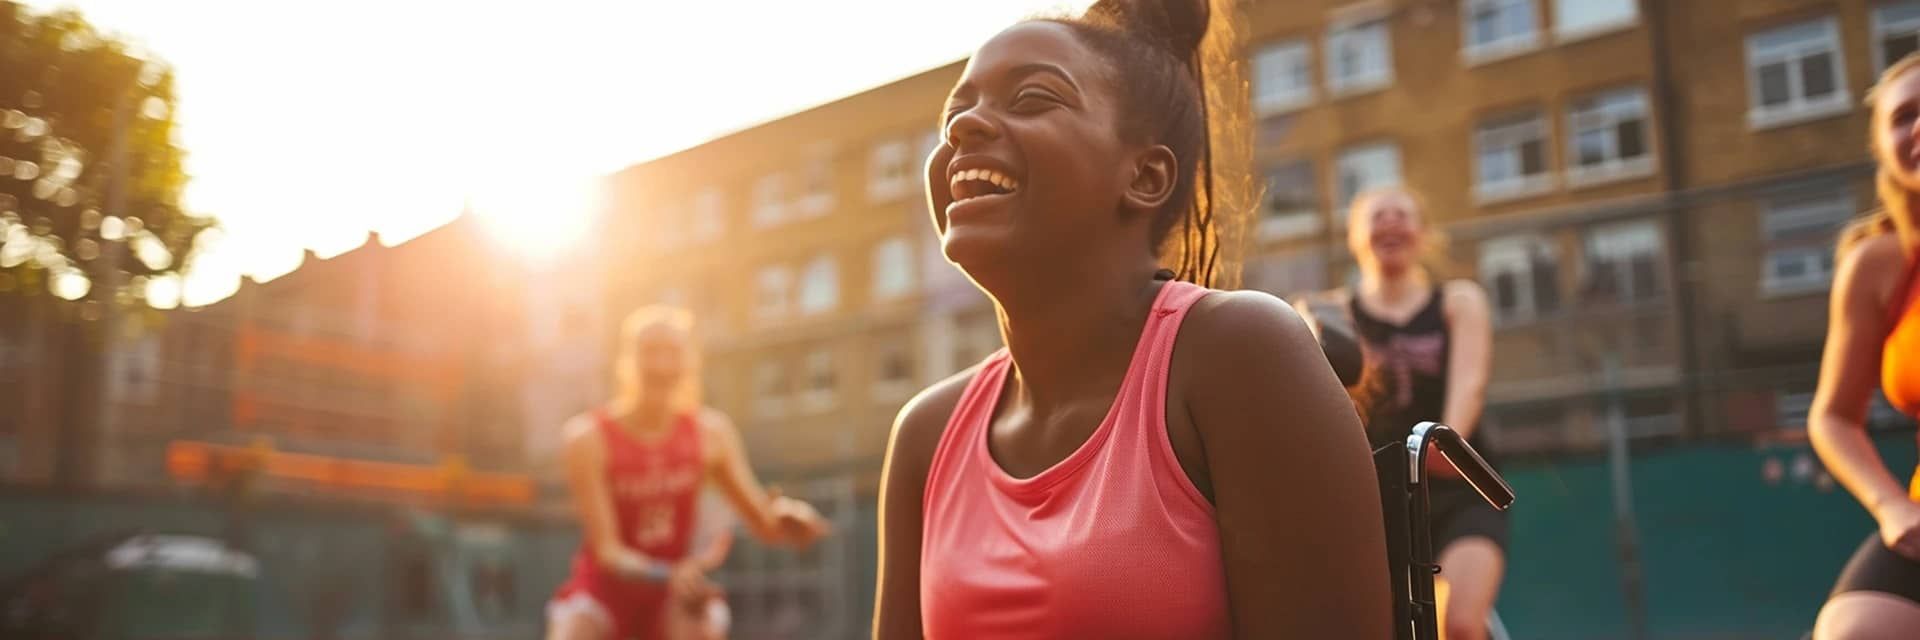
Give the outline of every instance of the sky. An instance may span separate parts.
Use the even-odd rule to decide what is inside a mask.
[[[599,175],[962,58],[993,34],[1024,16],[1084,7],[1087,0],[972,0],[963,4],[922,0],[544,0],[533,2],[398,0],[25,0],[35,8],[74,7],[102,30],[130,39],[174,67],[180,142],[187,152],[187,209],[219,220],[220,230],[204,235],[184,287],[184,303],[205,304],[231,294],[243,274],[266,280],[297,269],[307,248],[323,259],[360,246],[372,230],[394,245],[445,223],[471,202],[506,242],[558,247],[580,235],[580,224],[551,223],[543,236],[527,238],[527,202],[584,212],[585,186]]]

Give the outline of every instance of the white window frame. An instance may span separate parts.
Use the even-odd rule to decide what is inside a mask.
[[[873,248],[871,295],[874,299],[883,301],[897,299],[912,293],[917,283],[913,242],[904,235],[894,235],[883,240]]]
[[[1331,25],[1324,41],[1324,62],[1328,91],[1336,98],[1366,93],[1383,89],[1392,85],[1395,77],[1390,22],[1383,16],[1366,19],[1348,20]],[[1344,74],[1339,53],[1348,43],[1367,49],[1376,47],[1380,64],[1378,69],[1364,69],[1353,75]],[[1364,61],[1368,55],[1363,52],[1360,57]]]
[[[823,147],[811,153],[799,173],[801,190],[793,205],[796,215],[803,217],[819,217],[829,212],[834,204],[834,170],[832,153],[829,148]],[[818,186],[819,190],[808,190]]]
[[[1802,295],[1830,290],[1834,273],[1833,269],[1824,264],[1836,260],[1832,238],[1823,238],[1824,242],[1778,247],[1782,228],[1809,228],[1830,227],[1837,232],[1852,217],[1855,205],[1852,196],[1842,190],[1824,197],[1784,199],[1766,203],[1762,211],[1760,223],[1761,245],[1766,251],[1761,257],[1759,285],[1762,295],[1769,298]],[[1775,264],[1784,260],[1798,261],[1806,268],[1806,274],[1796,278],[1783,278],[1776,276]]]
[[[1642,297],[1633,288],[1634,284],[1631,264],[1634,259],[1643,255],[1650,256],[1656,266],[1656,290],[1652,295],[1663,295],[1668,288],[1667,275],[1658,269],[1665,257],[1664,230],[1657,220],[1643,219],[1597,226],[1586,231],[1584,239],[1585,259],[1582,263],[1581,288],[1583,295],[1590,279],[1594,277],[1593,266],[1600,258],[1611,258],[1616,265],[1616,291],[1620,292],[1616,304],[1633,304]]]
[[[1552,162],[1552,137],[1548,121],[1540,110],[1506,113],[1482,121],[1475,129],[1472,149],[1474,170],[1474,193],[1477,201],[1484,203],[1500,202],[1538,195],[1554,188],[1557,177]],[[1483,156],[1494,145],[1510,154],[1516,173],[1524,169],[1520,148],[1535,138],[1542,145],[1540,159],[1543,164],[1541,173],[1530,175],[1523,174],[1496,182],[1488,182],[1484,174]]]
[[[1870,45],[1875,73],[1880,73],[1897,60],[1886,59],[1884,41],[1890,36],[1899,35],[1904,36],[1920,34],[1920,0],[1903,0],[1896,2],[1887,2],[1876,4],[1871,11],[1872,31],[1872,41]],[[1897,10],[1911,11],[1912,15],[1897,18],[1889,20],[1886,15]]]
[[[1631,10],[1627,17],[1579,25],[1567,25],[1562,18],[1570,12],[1565,11],[1565,5],[1575,2],[1589,2],[1593,0],[1554,0],[1554,35],[1556,40],[1563,44],[1565,43],[1599,36],[1633,27],[1639,23],[1639,5],[1637,0],[1614,0],[1626,4]]]
[[[1253,109],[1256,116],[1263,117],[1296,111],[1310,105],[1315,99],[1311,41],[1304,38],[1293,38],[1265,43],[1255,52],[1252,59],[1253,83]],[[1272,85],[1273,81],[1291,77],[1296,72],[1304,72],[1305,84],[1281,89]]]
[[[936,127],[918,137],[916,151],[917,155],[910,157],[910,166],[914,175],[913,184],[919,189],[925,189],[927,177],[927,164],[932,155],[941,146],[944,133],[944,128]]]
[[[838,403],[838,390],[840,386],[839,372],[835,368],[834,352],[828,347],[821,347],[809,352],[805,357],[800,384],[799,404],[802,412],[812,414],[822,413],[834,409]],[[827,376],[832,379],[832,384],[826,389],[816,389],[813,385],[816,374],[821,373],[820,369],[824,369]]]
[[[755,287],[754,312],[755,318],[763,322],[779,320],[785,316],[794,303],[794,277],[792,269],[785,265],[771,265],[760,268],[755,277]]]
[[[751,189],[751,203],[750,222],[754,227],[765,228],[776,226],[785,222],[788,216],[786,194],[788,178],[784,173],[774,172],[762,176],[755,181]]]
[[[1748,120],[1750,129],[1760,130],[1802,123],[1846,113],[1854,107],[1847,80],[1844,49],[1835,17],[1829,16],[1788,24],[1749,34],[1745,40],[1746,70],[1749,98]],[[1802,64],[1805,58],[1823,52],[1830,53],[1830,72],[1834,78],[1835,90],[1828,97],[1809,101],[1802,95],[1803,81]],[[1789,103],[1774,107],[1761,107],[1760,68],[1777,63],[1788,64]],[[1805,27],[1819,32],[1816,38],[1800,42],[1762,47],[1758,41],[1768,36]]]
[[[707,187],[698,191],[691,201],[692,221],[692,238],[698,242],[709,242],[721,236],[725,230],[725,206],[722,192],[716,188]]]
[[[868,200],[876,203],[889,202],[905,196],[909,191],[913,183],[909,166],[910,151],[908,142],[902,138],[879,143],[870,151],[867,190]]]
[[[801,272],[793,305],[800,315],[816,315],[829,312],[838,307],[840,300],[840,288],[838,262],[832,254],[821,254],[810,260]]]
[[[1657,163],[1651,110],[1647,91],[1638,87],[1629,87],[1589,94],[1575,100],[1576,104],[1584,99],[1600,101],[1627,96],[1631,104],[1607,104],[1583,111],[1570,104],[1566,112],[1566,161],[1568,182],[1575,186],[1588,186],[1651,175],[1656,171]],[[1580,163],[1580,133],[1592,129],[1602,129],[1607,131],[1607,159],[1598,165],[1584,166]],[[1631,159],[1621,159],[1617,127],[1620,123],[1636,118],[1641,121],[1643,156]]]
[[[1350,146],[1342,150],[1336,158],[1332,193],[1336,200],[1332,217],[1337,228],[1342,228],[1346,225],[1353,198],[1370,190],[1399,185],[1403,179],[1401,154],[1397,143],[1392,141],[1377,141]],[[1357,177],[1356,189],[1351,193],[1346,193],[1343,187],[1349,176]],[[1375,167],[1386,167],[1386,171],[1374,172]]]
[[[1303,207],[1282,212],[1268,212],[1266,197],[1271,195],[1271,184],[1263,193],[1257,230],[1258,236],[1264,240],[1270,240],[1301,237],[1319,232],[1322,228],[1321,217],[1317,211],[1318,203],[1318,179],[1311,158],[1296,158],[1275,163],[1274,166],[1303,165],[1307,168],[1308,187],[1314,190],[1314,202],[1306,203]],[[1262,171],[1263,178],[1271,172]]]
[[[1461,26],[1462,60],[1470,67],[1520,55],[1540,48],[1542,41],[1540,25],[1540,12],[1535,0],[1465,0],[1460,4]],[[1501,39],[1480,43],[1473,43],[1473,17],[1475,10],[1482,6],[1491,4],[1505,7],[1526,6],[1531,15],[1532,23],[1526,32],[1507,36]]]
[[[1539,274],[1534,273],[1532,257],[1542,250],[1563,269],[1558,249],[1549,239],[1541,235],[1528,233],[1494,238],[1482,242],[1479,248],[1479,275],[1483,286],[1494,299],[1490,301],[1497,324],[1504,325],[1527,322],[1541,317],[1538,302],[1535,298],[1535,279]],[[1515,291],[1516,303],[1513,311],[1503,313],[1499,304],[1497,287],[1494,280],[1499,273],[1512,273],[1515,278]],[[1565,306],[1564,290],[1561,297],[1561,307]]]

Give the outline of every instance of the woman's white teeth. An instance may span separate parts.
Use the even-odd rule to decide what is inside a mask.
[[[972,181],[986,182],[1002,190],[1009,192],[1016,190],[1018,186],[1017,182],[1004,174],[988,169],[971,169],[958,172],[953,177],[951,183],[956,186],[963,182]]]

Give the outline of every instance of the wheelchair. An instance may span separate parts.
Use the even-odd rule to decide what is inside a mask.
[[[1413,427],[1404,442],[1392,442],[1372,452],[1382,500],[1394,605],[1395,640],[1435,640],[1439,639],[1434,577],[1440,571],[1431,537],[1427,470],[1427,457],[1436,453],[1449,462],[1476,491],[1495,508],[1504,511],[1510,507],[1515,497],[1512,487],[1452,428],[1437,422],[1423,422]],[[1337,377],[1351,393],[1362,381],[1365,364],[1363,351],[1342,305],[1325,298],[1309,298],[1297,306],[1317,338]],[[1487,622],[1492,640],[1507,640],[1507,632],[1495,611]]]
[[[1508,510],[1516,496],[1504,479],[1453,429],[1437,422],[1423,422],[1412,429],[1404,444],[1394,443],[1374,450],[1373,458],[1380,487],[1386,531],[1396,640],[1435,640],[1439,638],[1435,597],[1435,576],[1439,571],[1431,538],[1428,495],[1427,458],[1436,453],[1451,464],[1480,496],[1497,509]],[[1488,622],[1492,639],[1505,637],[1505,629],[1495,612]]]

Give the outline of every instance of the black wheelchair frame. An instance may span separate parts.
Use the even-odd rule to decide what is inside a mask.
[[[1516,497],[1510,485],[1452,428],[1436,422],[1423,422],[1414,427],[1404,443],[1393,443],[1374,451],[1374,461],[1381,491],[1394,603],[1395,640],[1435,640],[1439,639],[1434,577],[1439,571],[1431,538],[1428,490],[1427,463],[1429,454],[1436,453],[1449,462],[1476,491],[1495,508],[1503,511],[1509,508]]]

